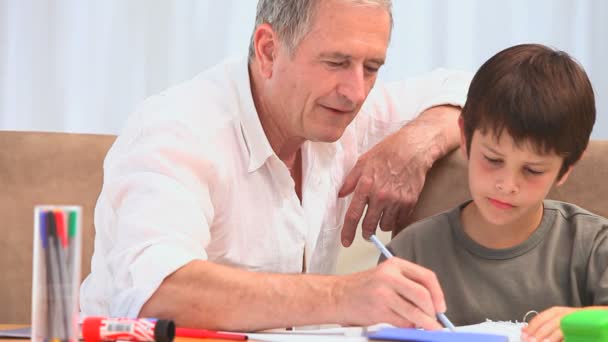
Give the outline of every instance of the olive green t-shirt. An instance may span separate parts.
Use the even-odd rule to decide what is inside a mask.
[[[522,321],[525,314],[532,310],[539,312],[553,306],[565,306],[578,307],[592,305],[608,305],[608,219],[598,216],[572,204],[545,199],[542,221],[536,230],[525,242],[508,249],[489,249],[475,242],[464,232],[460,218],[460,212],[469,202],[463,204],[451,210],[414,223],[396,236],[387,247],[396,255],[435,271],[446,298],[447,310],[446,315],[457,325],[475,324],[488,319]]]

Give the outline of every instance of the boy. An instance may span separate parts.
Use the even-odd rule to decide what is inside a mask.
[[[447,315],[457,325],[476,324],[487,319],[520,321],[531,309],[540,312],[522,332],[523,341],[562,341],[559,321],[566,314],[586,306],[608,305],[608,219],[595,215],[572,204],[544,199],[551,188],[563,184],[586,148],[595,119],[594,97],[592,87],[583,69],[564,52],[553,50],[541,45],[526,44],[512,47],[500,52],[485,63],[474,76],[459,122],[461,133],[461,149],[468,162],[469,188],[473,199],[451,210],[415,223],[396,236],[388,246],[396,256],[415,262],[434,271],[443,288],[448,308]]]

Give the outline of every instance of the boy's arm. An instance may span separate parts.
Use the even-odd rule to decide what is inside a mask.
[[[563,335],[560,326],[561,319],[568,315],[576,311],[589,310],[608,310],[608,306],[592,306],[581,308],[555,306],[542,312],[533,318],[531,322],[522,329],[522,339],[524,342],[531,341],[563,341]]]
[[[591,254],[587,266],[587,285],[586,290],[591,298],[593,298],[593,305],[584,307],[566,307],[556,306],[541,312],[522,330],[522,334],[523,341],[530,341],[532,337],[537,341],[562,341],[563,338],[560,326],[561,319],[567,315],[577,311],[586,310],[608,310],[608,226],[606,226],[596,235],[591,246]]]

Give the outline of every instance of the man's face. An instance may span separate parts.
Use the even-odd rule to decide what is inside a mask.
[[[542,208],[542,202],[556,180],[563,162],[563,158],[554,153],[546,154],[540,154],[527,143],[517,146],[507,132],[503,131],[498,140],[493,133],[484,134],[477,130],[473,134],[470,148],[469,161],[469,182],[471,194],[477,208],[486,221],[495,225],[505,225],[532,222]],[[559,184],[564,181],[566,177],[562,177]]]
[[[390,33],[390,17],[385,9],[366,6],[359,6],[332,0],[321,1],[314,18],[310,32],[304,37],[291,56],[282,45],[276,52],[270,86],[270,91],[273,113],[284,123],[287,135],[300,137],[312,141],[333,142],[340,138],[348,125],[355,117],[374,84],[378,70],[384,62]]]

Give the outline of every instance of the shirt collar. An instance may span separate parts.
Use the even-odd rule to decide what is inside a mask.
[[[324,160],[327,164],[331,164],[334,162],[334,158],[337,152],[341,150],[342,148],[341,144],[339,139],[338,141],[333,143],[317,142],[306,142],[310,144],[310,148],[314,150],[317,156]]]
[[[268,158],[274,154],[269,142],[263,129],[253,101],[248,66],[248,59],[240,60],[236,85],[242,110],[241,124],[241,128],[248,151],[249,155],[248,172],[252,172],[257,170],[265,163]]]

